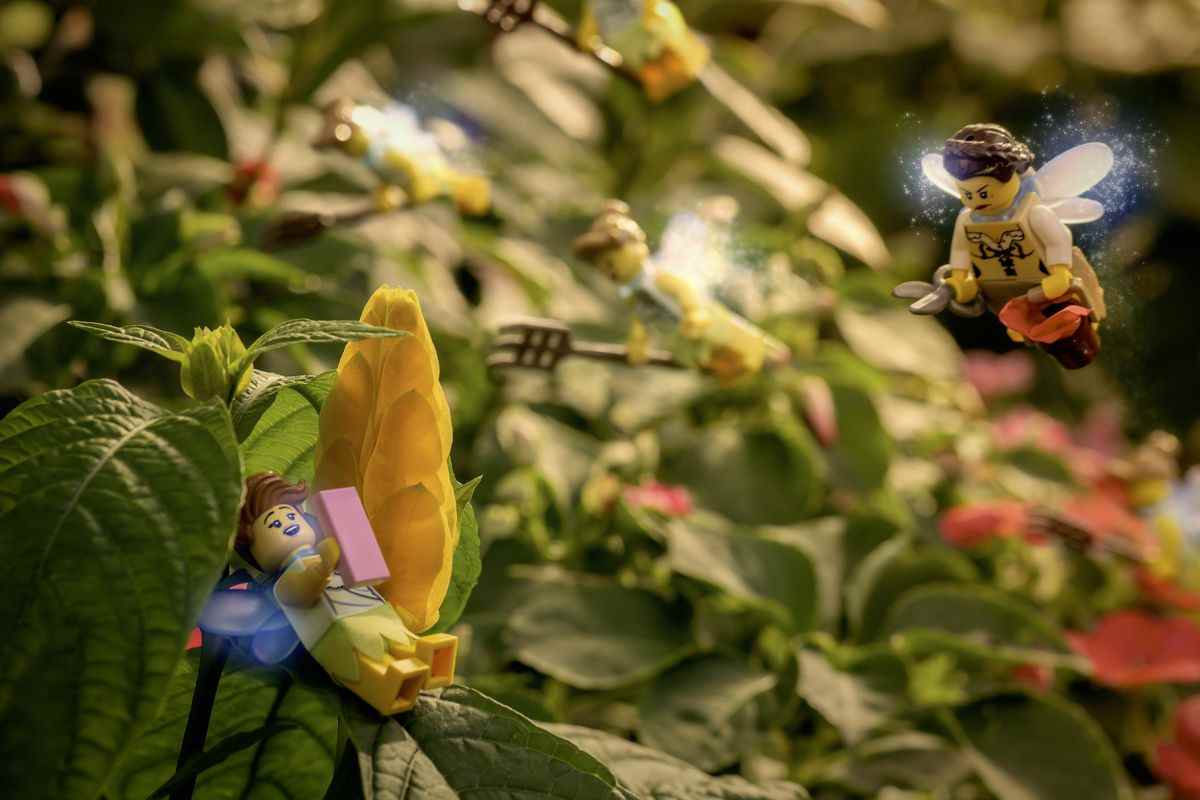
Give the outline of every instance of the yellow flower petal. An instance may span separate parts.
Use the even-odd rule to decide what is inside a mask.
[[[447,552],[446,520],[434,496],[422,486],[417,485],[392,494],[376,511],[372,518],[373,525],[398,534],[381,543],[385,559],[391,569],[391,578],[375,588],[398,610],[407,625],[415,631],[425,630],[437,621],[438,612],[448,584],[453,554],[452,548]],[[432,576],[434,585],[428,585]]]

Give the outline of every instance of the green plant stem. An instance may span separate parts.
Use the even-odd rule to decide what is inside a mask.
[[[229,641],[223,637],[205,635],[202,640],[199,670],[177,764],[177,772],[192,758],[203,752],[221,675],[229,653]],[[174,788],[169,800],[191,800],[195,786],[195,775]]]

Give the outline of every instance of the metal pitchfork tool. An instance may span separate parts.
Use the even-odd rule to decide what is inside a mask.
[[[943,265],[933,274],[933,283],[918,281],[908,281],[893,288],[892,295],[898,298],[916,300],[908,306],[911,313],[921,315],[935,315],[948,308],[955,315],[963,317],[978,317],[985,313],[986,308],[982,297],[978,296],[969,303],[963,304],[954,300],[954,288],[945,282],[951,271],[950,265]]]
[[[604,343],[575,341],[572,332],[566,325],[554,320],[531,318],[525,318],[512,321],[501,326],[486,363],[490,369],[525,368],[553,371],[561,361],[569,357],[578,357],[607,362],[629,364],[629,352],[626,346]],[[645,364],[670,368],[684,367],[670,352],[655,349],[649,351]]]

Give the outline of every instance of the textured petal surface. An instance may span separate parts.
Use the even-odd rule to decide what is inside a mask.
[[[357,486],[393,577],[378,588],[415,632],[434,625],[449,583],[458,531],[457,509],[448,466],[452,429],[448,404],[438,380],[440,370],[436,352],[414,291],[382,286],[367,302],[360,321],[411,333],[408,337],[357,341],[347,345],[340,360],[337,380],[322,412],[316,469],[317,489]]]

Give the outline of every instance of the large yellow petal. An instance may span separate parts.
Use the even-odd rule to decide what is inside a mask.
[[[391,578],[375,588],[394,606],[413,631],[425,630],[437,621],[438,612],[448,584],[453,554],[445,518],[434,496],[422,486],[418,485],[398,491],[386,499],[372,519],[373,524],[398,534],[380,543],[391,571]]]
[[[380,499],[387,497],[398,489],[419,484],[445,467],[447,456],[438,433],[436,416],[433,409],[423,396],[411,390],[393,403],[382,416],[378,437],[363,475],[362,492],[364,496]]]

